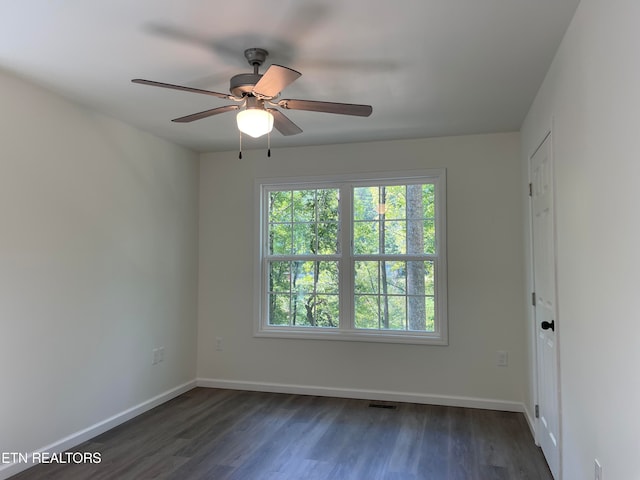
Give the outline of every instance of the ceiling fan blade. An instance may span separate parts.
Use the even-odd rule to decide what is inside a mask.
[[[153,86],[174,89],[189,92],[209,95],[225,99],[232,99],[232,95],[221,93],[189,87],[165,83],[142,79],[133,79],[132,82],[134,83]]]
[[[186,123],[205,118],[215,115],[238,109],[240,107],[237,105],[228,105],[208,110],[178,118],[172,120],[173,122],[182,123]]]
[[[283,99],[277,103],[279,107],[286,109],[303,110],[319,112],[368,117],[372,112],[372,107],[369,105],[351,104],[330,102],[290,99]]]
[[[299,127],[280,111],[272,108],[266,109],[273,115],[274,119],[274,127],[283,135],[288,136],[297,134],[302,133],[302,129]]]
[[[279,93],[287,86],[301,76],[301,73],[286,67],[273,64],[267,70],[253,88],[253,93],[265,97],[275,97]]]

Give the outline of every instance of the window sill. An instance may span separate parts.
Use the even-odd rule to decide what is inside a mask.
[[[324,340],[379,343],[412,344],[423,345],[433,345],[444,346],[448,345],[448,340],[442,334],[433,333],[386,332],[362,330],[324,329],[312,330],[308,327],[288,328],[268,327],[270,328],[261,328],[254,332],[254,337],[265,338],[299,339],[304,340]]]

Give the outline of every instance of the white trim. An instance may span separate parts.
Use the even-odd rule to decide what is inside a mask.
[[[533,354],[532,356],[531,373],[533,381],[532,401],[534,406],[539,404],[538,381],[538,371],[537,328],[535,316],[535,307],[531,301],[531,293],[535,291],[535,278],[533,246],[533,231],[532,196],[527,194],[527,211],[529,234],[529,251],[527,252],[529,269],[528,274],[528,286],[530,291],[526,293],[525,300],[527,307],[527,327],[530,332],[530,346]],[[548,137],[552,135],[552,127],[546,129],[541,137],[527,155],[527,180],[528,184],[525,188],[532,184],[531,159],[540,148]],[[531,415],[527,408],[527,419],[532,429],[535,444],[540,447],[539,436],[539,419]],[[552,125],[552,121],[548,122]]]
[[[265,177],[256,178],[253,185],[259,189],[261,185],[268,185],[273,186],[283,184],[289,184],[301,186],[301,187],[316,184],[354,182],[365,182],[369,180],[375,180],[386,181],[386,180],[402,182],[404,180],[410,181],[416,177],[436,177],[446,175],[446,168],[430,168],[428,169],[402,170],[379,172],[369,172],[331,175],[321,175]]]
[[[449,345],[448,330],[446,215],[446,168],[388,172],[371,172],[360,174],[265,178],[257,178],[254,182],[254,236],[255,240],[253,285],[254,291],[254,304],[253,336],[258,337],[398,343],[444,346]],[[435,295],[436,327],[435,332],[391,331],[381,330],[369,331],[354,328],[352,270],[355,257],[351,252],[350,241],[353,215],[351,211],[341,231],[341,251],[334,255],[321,256],[340,263],[340,326],[333,329],[325,329],[309,327],[272,326],[266,324],[267,301],[264,286],[266,263],[264,253],[267,248],[263,221],[267,214],[267,205],[264,192],[271,190],[303,188],[339,188],[343,197],[340,204],[342,220],[346,209],[352,211],[351,196],[344,194],[347,189],[351,191],[356,185],[367,185],[372,182],[382,182],[399,185],[423,182],[435,185],[436,254],[425,256],[421,254],[420,259],[433,261],[435,272]],[[399,260],[412,259],[405,255],[398,255]],[[277,259],[288,260],[287,255]]]
[[[523,403],[523,413],[524,415],[533,437],[535,444],[536,437],[536,420],[529,410],[526,405],[526,403]],[[540,446],[537,442],[536,445]]]
[[[61,453],[111,429],[188,391],[197,386],[197,381],[193,380],[166,391],[152,398],[77,432],[71,434],[44,447],[37,449],[34,453],[38,452]],[[0,465],[0,480],[4,480],[35,465],[31,461],[33,454],[29,454],[27,463],[15,463]]]
[[[413,392],[398,392],[378,390],[370,390],[287,384],[204,378],[197,378],[197,387],[215,388],[305,395],[385,401],[392,401],[412,403],[471,408],[524,413],[525,408],[522,402],[472,397],[417,393]]]
[[[277,327],[271,327],[268,329],[254,331],[254,336],[264,338],[280,338],[310,340],[324,340],[341,341],[408,344],[443,346],[449,345],[446,337],[442,338],[435,333],[419,333],[400,331],[396,332],[392,331],[370,330],[363,329],[357,330],[339,329],[323,328],[325,329],[316,328],[311,330],[312,327],[284,327],[280,329]]]

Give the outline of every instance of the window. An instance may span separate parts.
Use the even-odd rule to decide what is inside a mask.
[[[442,344],[447,342],[446,308],[445,173],[439,170],[418,173],[401,177],[388,175],[334,179],[318,178],[263,180],[256,183],[259,204],[259,268],[256,272],[257,310],[256,335],[261,336]]]

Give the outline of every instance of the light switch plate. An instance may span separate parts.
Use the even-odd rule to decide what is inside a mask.
[[[508,352],[504,351],[498,351],[497,354],[496,358],[496,362],[497,366],[504,367],[508,366]]]

